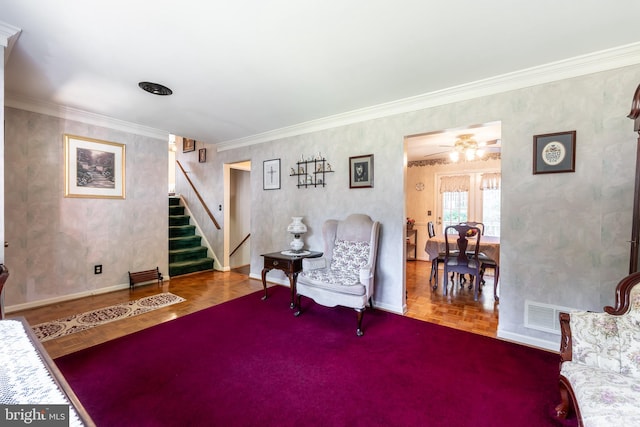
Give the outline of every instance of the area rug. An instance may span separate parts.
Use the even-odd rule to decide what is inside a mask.
[[[94,327],[100,325],[151,311],[177,303],[185,301],[185,299],[171,293],[162,293],[119,304],[106,307],[39,324],[32,327],[37,338],[42,342],[57,338]]]
[[[98,426],[306,426],[356,426],[539,427],[555,425],[548,410],[559,402],[558,384],[559,364],[558,354],[469,333],[378,310],[368,310],[363,318],[364,337],[356,337],[356,312],[350,309],[322,307],[303,297],[303,314],[294,318],[288,287],[275,286],[269,289],[269,298],[263,301],[261,291],[56,359],[56,363]]]

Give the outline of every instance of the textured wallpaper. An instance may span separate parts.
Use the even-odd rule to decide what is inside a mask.
[[[198,148],[207,148],[207,163],[198,163],[197,152],[176,154],[210,207],[224,204],[225,164],[251,160],[251,275],[258,278],[263,267],[261,254],[286,248],[291,236],[285,231],[293,216],[302,216],[310,231],[303,237],[308,248],[322,251],[321,224],[328,218],[342,219],[352,212],[365,213],[382,223],[376,281],[375,305],[399,313],[404,312],[404,225],[410,174],[404,164],[404,137],[410,135],[497,121],[502,122],[502,217],[499,336],[524,341],[559,342],[559,336],[524,327],[525,300],[595,311],[613,302],[615,284],[627,274],[635,168],[636,140],[631,120],[626,118],[640,74],[638,65],[344,126],[220,152],[213,145],[199,142]],[[6,108],[5,183],[6,262],[12,275],[6,291],[6,305],[11,305],[111,287],[126,282],[127,270],[167,266],[167,149],[164,141]],[[127,200],[73,199],[63,198],[62,134],[70,133],[127,144]],[[532,146],[534,134],[577,130],[576,173],[532,175]],[[288,171],[302,155],[311,157],[320,151],[336,171],[326,178],[326,187],[299,189]],[[374,188],[349,189],[349,156],[374,154]],[[194,199],[190,207],[217,255],[222,260],[225,224],[222,210],[213,212],[224,230],[216,230]],[[263,160],[281,158],[282,189],[263,191],[262,174]],[[191,200],[193,196],[178,175],[175,189]],[[92,265],[102,263],[106,272],[95,277]],[[272,270],[268,277],[283,280],[282,272]]]
[[[359,123],[216,153],[213,145],[209,146],[207,163],[199,164],[186,153],[177,153],[186,162],[210,204],[216,206],[223,197],[223,163],[252,160],[251,273],[258,278],[263,265],[260,254],[286,248],[289,238],[285,230],[292,216],[302,216],[310,231],[304,237],[308,248],[322,250],[320,231],[323,221],[329,218],[341,219],[354,212],[365,213],[382,223],[375,300],[379,307],[398,312],[404,311],[404,231],[407,170],[404,165],[404,136],[497,121],[502,123],[502,180],[500,310],[499,334],[513,339],[559,342],[559,336],[526,328],[524,324],[525,300],[581,309],[598,310],[613,302],[615,285],[627,274],[635,166],[636,139],[631,120],[626,119],[633,94],[640,80],[640,66],[633,66]],[[576,173],[532,175],[533,135],[577,130]],[[286,174],[298,158],[321,152],[331,163],[335,171],[324,188],[297,189],[295,179]],[[348,157],[374,153],[374,189],[349,189]],[[281,158],[283,175],[281,190],[267,191],[262,190],[262,161]],[[208,236],[216,252],[222,253],[222,233],[210,231]],[[283,280],[280,271],[271,271],[268,276]]]
[[[5,250],[6,264],[10,270],[10,278],[5,289],[5,305],[10,306],[96,291],[128,284],[128,272],[158,267],[166,273],[168,266],[167,142],[100,127],[6,107],[5,166],[5,239],[10,245]],[[64,166],[63,137],[65,133],[126,144],[126,199],[64,198]],[[102,263],[103,273],[95,276],[93,267]]]

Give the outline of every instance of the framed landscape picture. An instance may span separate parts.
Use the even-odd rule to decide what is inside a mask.
[[[65,197],[125,199],[125,145],[117,143],[65,134],[64,143]]]

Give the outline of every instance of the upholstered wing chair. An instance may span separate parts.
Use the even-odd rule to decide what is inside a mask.
[[[357,313],[357,336],[363,336],[362,317],[368,301],[372,307],[376,261],[380,223],[363,214],[352,214],[344,220],[328,220],[323,224],[324,253],[322,258],[303,258],[303,270],[297,278],[295,316],[301,315],[301,295],[312,299],[317,303],[328,307],[343,306],[355,309]]]

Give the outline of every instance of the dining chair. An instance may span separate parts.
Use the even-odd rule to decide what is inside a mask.
[[[480,271],[481,273],[480,285],[484,286],[485,282],[484,277],[484,273],[486,270],[486,268],[490,268],[494,270],[494,299],[496,302],[500,300],[497,294],[497,288],[499,277],[499,267],[496,261],[488,256],[483,252],[479,252],[478,256],[481,263]],[[475,226],[481,229],[481,235],[484,236],[485,228],[484,224],[481,222],[468,221],[460,224],[465,224],[471,226]]]
[[[432,283],[435,277],[435,282],[432,286],[433,290],[437,289],[438,285],[438,270],[439,264],[444,262],[444,257],[445,253],[440,251],[438,255],[435,259],[431,260],[431,271],[429,281],[430,285]],[[436,235],[433,221],[429,221],[427,225],[428,233],[429,238],[433,238]]]
[[[481,232],[481,236],[482,234],[484,237],[485,229],[484,223],[480,222],[470,221],[465,221],[467,222],[462,222],[459,224],[464,224],[480,228]]]
[[[481,236],[481,231],[479,227],[472,226],[464,224],[460,224],[445,227],[445,247],[444,270],[444,277],[448,278],[448,272],[470,275],[474,290],[474,301],[477,301],[480,288],[480,270],[481,262],[479,259],[479,251]],[[475,243],[473,251],[467,249],[469,244],[468,237],[475,237]],[[447,296],[448,284],[446,278],[443,287],[443,295]]]

